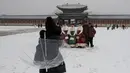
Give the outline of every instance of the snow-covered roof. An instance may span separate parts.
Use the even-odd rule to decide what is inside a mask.
[[[130,19],[130,15],[88,15],[88,18],[93,19]]]
[[[49,16],[53,18],[57,18],[59,16],[53,15],[1,15],[0,18],[3,19],[1,18],[6,19],[45,19]]]
[[[87,8],[87,6],[86,5],[76,4],[62,4],[64,5],[59,5],[56,7],[63,9],[76,9],[83,8]]]

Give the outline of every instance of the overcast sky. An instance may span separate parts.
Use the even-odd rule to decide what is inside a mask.
[[[78,3],[84,4],[88,6],[88,11],[94,14],[130,14],[130,0],[0,0],[0,16],[1,14],[14,15],[41,15],[55,13],[57,10],[56,6],[59,5],[67,3],[73,4]]]

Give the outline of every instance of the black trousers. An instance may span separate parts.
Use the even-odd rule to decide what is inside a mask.
[[[64,61],[62,64],[56,67],[50,68],[47,70],[47,72],[46,71],[46,69],[39,69],[39,73],[58,73],[62,73],[66,72],[66,69]]]
[[[87,39],[86,37],[86,42],[89,47],[89,43],[91,47],[94,47],[93,42],[93,37],[88,37]]]

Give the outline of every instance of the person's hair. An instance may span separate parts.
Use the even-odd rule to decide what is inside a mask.
[[[45,26],[46,30],[52,29],[51,30],[56,26],[56,25],[54,21],[51,17],[47,17],[46,19]]]
[[[87,23],[91,25],[93,23]]]
[[[43,39],[44,38],[44,34],[45,30],[41,30],[39,33],[41,39],[42,38]]]
[[[91,25],[89,26],[92,28],[95,26]]]
[[[45,25],[46,31],[46,35],[48,38],[52,36],[56,36],[54,35],[59,36],[61,32],[61,30],[60,26],[57,26],[53,19],[51,17],[47,17],[46,20]]]

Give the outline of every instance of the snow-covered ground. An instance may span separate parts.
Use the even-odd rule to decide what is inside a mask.
[[[80,48],[82,49],[74,48],[62,48],[63,51],[64,49],[65,60],[67,71],[67,73],[108,73],[130,73],[130,43],[129,45],[130,41],[130,29],[123,30],[119,28],[120,29],[112,30],[108,30],[107,32],[106,28],[96,28],[97,32],[96,37],[95,35],[94,42],[95,48]],[[39,32],[34,32],[32,33],[27,33],[19,34],[15,35],[5,36],[0,37],[0,73],[38,73],[38,68],[34,67],[30,65],[31,59],[33,59],[36,45],[37,45],[39,36]],[[28,56],[26,55],[27,53],[28,55]]]
[[[0,26],[0,31],[5,31],[16,30],[29,29],[33,28],[37,28],[37,26]]]

